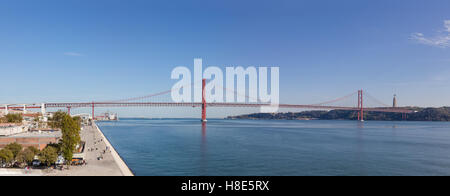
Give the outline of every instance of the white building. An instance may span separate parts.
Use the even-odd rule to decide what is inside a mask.
[[[17,134],[22,133],[28,131],[28,128],[24,126],[18,126],[14,124],[0,124],[0,136],[8,136]]]

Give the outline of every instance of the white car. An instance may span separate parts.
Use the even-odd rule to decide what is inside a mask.
[[[36,167],[41,165],[41,161],[37,160],[34,160],[32,163],[32,165]]]

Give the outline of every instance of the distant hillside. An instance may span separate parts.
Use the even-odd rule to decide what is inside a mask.
[[[246,115],[236,116],[231,116],[226,119],[250,119],[283,120],[357,120],[357,111],[351,111],[333,110],[331,111],[308,111],[296,113],[258,113]],[[416,112],[408,115],[407,121],[450,121],[450,107],[444,107],[440,108],[410,108]],[[365,112],[364,117],[365,120],[393,121],[402,121],[402,114],[396,113],[372,112]]]

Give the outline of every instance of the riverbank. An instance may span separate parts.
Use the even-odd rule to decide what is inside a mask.
[[[84,126],[81,132],[81,137],[83,141],[86,141],[86,145],[85,149],[86,153],[86,159],[87,165],[79,166],[72,166],[67,170],[53,170],[43,175],[54,176],[133,176],[133,174],[114,148],[107,139],[98,127],[94,124],[93,126]]]
[[[119,168],[124,176],[135,176],[123,160],[115,149],[111,144],[103,133],[94,122],[94,125],[97,130],[100,134],[102,138],[105,143],[106,147],[109,149],[111,154]]]
[[[288,113],[258,113],[236,116],[230,116],[226,119],[238,119],[261,120],[358,120],[358,111],[331,110],[332,111],[307,111],[295,113],[290,112]],[[437,121],[450,122],[450,107],[434,108],[419,108],[415,107],[413,108],[409,107],[407,108],[403,108],[413,111],[413,113],[404,114],[400,113],[376,112],[364,112],[364,120],[379,121]]]

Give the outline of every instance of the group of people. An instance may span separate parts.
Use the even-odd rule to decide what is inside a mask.
[[[102,156],[104,155],[108,152],[109,148],[110,147],[106,147],[105,150],[102,151],[98,157],[97,155],[97,160],[103,160],[104,157]],[[94,136],[94,146],[101,142],[103,142],[103,139],[96,140],[95,135]],[[94,148],[89,148],[88,151],[97,151],[99,150],[96,146],[95,148],[93,147]]]
[[[107,152],[111,152],[109,151],[109,147],[106,147],[105,150],[104,149],[98,158],[98,160],[102,160],[103,158],[103,154],[104,156]]]
[[[25,174],[31,173],[32,169],[32,168],[28,166],[24,168],[25,172]]]

